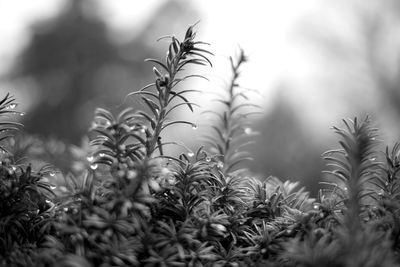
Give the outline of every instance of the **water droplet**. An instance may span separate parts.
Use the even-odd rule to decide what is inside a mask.
[[[194,153],[192,152],[188,152],[188,154],[186,154],[190,157],[193,157],[194,155]]]
[[[222,163],[221,161],[217,163],[217,167],[218,169],[222,169],[224,166],[223,161]]]
[[[371,158],[370,161],[375,161],[377,159],[375,158]]]
[[[90,165],[90,167],[92,170],[96,170],[98,167],[98,165],[97,164],[94,164]]]
[[[343,190],[346,191],[349,189],[346,187],[344,187]]]
[[[16,108],[17,104],[13,103],[9,105],[5,108],[8,109],[12,109]]]
[[[13,166],[12,165],[12,170],[15,171],[17,170],[17,167]]]
[[[63,210],[66,212],[69,210],[68,207],[65,207]]]
[[[23,112],[20,112],[19,115],[21,116],[23,116],[27,113]]]
[[[98,124],[96,122],[92,122],[91,125],[91,127],[89,128],[93,129],[97,128]]]
[[[111,122],[106,119],[99,119],[95,121],[94,122],[94,123],[96,127],[107,128],[112,125]]]
[[[250,127],[246,127],[244,130],[244,133],[248,135],[250,135],[252,133],[252,129]]]
[[[48,174],[52,177],[53,177],[57,174],[54,172],[55,171],[51,172]]]
[[[205,161],[208,162],[212,161],[211,160],[211,158],[210,157],[206,157]]]
[[[146,128],[144,125],[140,130],[140,132],[145,133],[146,132]]]
[[[88,156],[87,159],[90,163],[91,162],[94,160],[94,157],[92,156]]]
[[[126,177],[126,178],[130,180],[135,178],[137,175],[138,174],[134,171],[131,170],[127,172]]]
[[[50,185],[50,189],[54,190],[55,189],[57,188],[56,185]]]
[[[48,204],[52,202],[51,201],[47,199],[44,201]]]
[[[195,124],[192,124],[192,128],[193,130],[197,130],[198,128],[199,127]]]
[[[320,205],[318,203],[314,203],[313,208],[315,209],[319,209]]]
[[[104,157],[105,155],[105,153],[100,153],[99,155],[100,157]]]

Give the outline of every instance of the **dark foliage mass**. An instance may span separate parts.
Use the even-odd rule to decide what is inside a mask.
[[[0,266],[11,266],[210,266],[398,266],[400,262],[400,185],[399,181],[400,159],[400,144],[382,153],[376,150],[377,132],[371,125],[369,118],[343,121],[344,129],[333,127],[340,138],[340,148],[323,154],[327,164],[326,178],[316,199],[310,198],[308,193],[296,183],[281,180],[275,177],[257,178],[243,166],[250,157],[245,147],[254,134],[248,124],[256,106],[248,101],[249,90],[238,86],[239,71],[247,59],[243,51],[230,59],[232,76],[224,93],[217,101],[223,106],[220,111],[209,111],[215,118],[211,133],[195,152],[190,150],[177,156],[165,154],[163,147],[170,145],[179,145],[178,140],[168,141],[163,140],[163,132],[176,124],[185,124],[194,130],[198,126],[188,121],[171,120],[171,112],[177,109],[193,110],[196,105],[186,97],[192,91],[180,86],[188,79],[206,77],[186,73],[185,69],[191,65],[211,66],[207,44],[196,40],[194,26],[190,26],[181,41],[174,36],[166,37],[169,43],[166,59],[146,59],[153,64],[154,81],[140,90],[129,95],[140,100],[146,108],[142,110],[127,109],[117,115],[101,108],[96,109],[90,136],[94,136],[87,147],[72,149],[75,156],[70,173],[64,175],[45,163],[39,155],[48,151],[44,148],[35,154],[35,140],[15,135],[23,127],[12,118],[21,114],[15,110],[15,100],[8,94],[0,103],[1,162],[0,170]]]

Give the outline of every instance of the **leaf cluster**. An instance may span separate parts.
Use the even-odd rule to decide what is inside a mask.
[[[17,163],[14,159],[24,156],[11,154],[22,145],[10,140],[11,133],[22,126],[5,116],[14,113],[14,99],[8,95],[0,103],[0,127],[6,133],[0,141],[4,152],[0,157],[0,266],[7,266],[212,266],[398,266],[400,247],[400,144],[382,153],[377,150],[377,130],[372,127],[370,120],[344,120],[344,129],[333,127],[340,138],[340,148],[323,154],[328,165],[318,198],[314,200],[298,182],[283,181],[276,177],[260,178],[240,166],[250,155],[243,149],[252,133],[248,125],[249,107],[255,106],[247,100],[249,91],[238,86],[239,68],[247,59],[241,49],[237,58],[230,58],[232,74],[225,98],[216,99],[224,107],[219,111],[210,112],[218,119],[213,127],[215,135],[207,137],[208,146],[176,156],[165,153],[163,146],[178,144],[177,140],[167,142],[162,139],[164,129],[176,124],[187,124],[193,127],[193,122],[171,120],[172,111],[185,106],[191,112],[196,105],[186,97],[191,90],[178,88],[189,78],[202,76],[185,73],[184,69],[192,65],[211,65],[210,52],[202,47],[205,43],[195,40],[194,26],[189,26],[182,41],[173,36],[165,37],[170,42],[165,60],[149,59],[154,65],[155,81],[129,96],[141,99],[148,110],[126,109],[116,115],[105,109],[96,109],[91,132],[90,149],[74,149],[81,154],[79,171],[56,173],[53,168],[47,165],[37,171],[30,165]]]

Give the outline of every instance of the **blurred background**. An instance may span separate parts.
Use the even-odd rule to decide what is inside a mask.
[[[67,144],[80,145],[87,132],[96,107],[104,107],[116,112],[127,106],[138,106],[137,102],[124,98],[127,94],[148,84],[152,78],[152,64],[142,62],[147,57],[159,58],[165,55],[166,43],[154,41],[159,37],[170,34],[182,37],[188,25],[200,21],[197,27],[199,39],[211,43],[210,49],[215,55],[212,69],[200,69],[201,73],[210,78],[210,82],[198,82],[188,85],[205,92],[220,90],[222,80],[229,77],[227,57],[235,54],[239,45],[248,53],[249,61],[242,70],[241,85],[258,90],[263,97],[255,96],[251,100],[263,107],[263,116],[254,117],[253,128],[261,133],[250,148],[255,159],[249,166],[252,171],[263,176],[275,175],[283,179],[298,180],[314,192],[324,166],[321,155],[324,151],[337,147],[336,137],[329,128],[334,125],[340,125],[342,118],[371,115],[385,144],[391,145],[399,139],[400,99],[400,2],[396,0],[305,0],[301,1],[289,0],[276,1],[188,0],[38,0],[34,1],[14,0],[0,0],[0,94],[9,92],[19,100],[18,110],[26,112],[22,119],[27,133]],[[193,115],[186,112],[177,115],[184,116],[201,125],[195,134],[206,132],[207,126],[199,110]],[[205,109],[212,108],[209,94],[203,93],[191,97]],[[197,146],[179,132],[169,132],[170,139],[180,139],[192,147]]]

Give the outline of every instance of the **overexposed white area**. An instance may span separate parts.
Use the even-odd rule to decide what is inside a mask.
[[[260,90],[264,96],[263,105],[266,111],[269,109],[274,91],[283,78],[289,75],[293,78],[302,79],[309,74],[311,61],[301,58],[303,51],[293,43],[293,28],[300,19],[310,13],[316,11],[317,1],[313,0],[296,1],[290,0],[274,1],[270,0],[240,1],[222,0],[218,1],[208,0],[189,1],[197,7],[200,12],[199,18],[193,18],[192,24],[199,21],[198,28],[199,36],[212,45],[210,49],[214,52],[215,56],[212,60],[215,64],[210,76],[217,77],[226,77],[227,58],[235,53],[239,45],[243,48],[249,57],[249,63],[244,66],[241,82],[243,86]],[[129,29],[142,19],[147,20],[143,13],[134,14],[136,8],[128,9],[129,3],[137,2],[128,0],[120,1],[101,0],[105,8],[106,6],[109,24],[114,30]],[[156,5],[161,5],[164,0],[147,2]],[[181,1],[183,6],[186,1]],[[182,24],[182,29],[187,26]]]
[[[0,43],[0,73],[4,73],[7,69],[9,65],[16,55],[29,40],[29,28],[31,24],[37,20],[47,18],[53,16],[58,10],[63,0],[37,0],[33,1],[15,0],[10,1],[8,0],[0,0],[0,35],[2,39]]]
[[[242,84],[246,87],[257,89],[263,94],[263,98],[259,100],[267,113],[273,104],[274,96],[281,87],[288,87],[290,92],[285,92],[301,110],[304,121],[313,121],[315,130],[319,126],[328,134],[327,126],[337,123],[341,117],[352,111],[340,106],[342,95],[339,91],[338,95],[326,94],[326,88],[315,78],[317,74],[329,74],[330,69],[325,69],[313,47],[305,42],[301,34],[309,17],[312,25],[319,24],[323,25],[327,22],[333,23],[334,29],[346,38],[351,38],[352,21],[346,14],[346,1],[337,1],[305,0],[254,0],[250,1],[236,0],[193,0],[179,2],[183,5],[190,2],[199,8],[199,18],[193,18],[192,24],[200,19],[198,27],[200,38],[212,44],[211,48],[215,55],[212,76],[223,76],[227,57],[235,52],[238,45],[245,49],[250,60],[243,70]],[[33,1],[19,0],[0,0],[0,34],[2,38],[0,45],[0,75],[7,71],[15,57],[29,41],[29,27],[35,21],[56,15],[64,0],[37,0]],[[151,18],[150,14],[165,1],[161,0],[98,0],[101,4],[101,13],[111,29],[116,32],[115,37],[124,38],[118,32],[124,33],[135,27],[141,27],[145,21]],[[12,87],[3,82],[0,88],[0,92],[9,91]],[[371,101],[367,94],[363,94],[364,101]],[[182,25],[183,31],[188,25]]]
[[[193,23],[200,19],[199,29],[201,38],[211,43],[216,56],[213,60],[217,66],[212,72],[218,76],[218,67],[225,68],[224,62],[227,56],[232,55],[239,44],[248,53],[250,60],[245,69],[242,83],[248,87],[260,89],[266,94],[266,107],[269,99],[268,91],[273,91],[275,84],[282,74],[294,74],[299,77],[305,76],[309,68],[303,66],[305,61],[299,58],[299,50],[292,46],[291,31],[297,20],[315,8],[315,0],[295,1],[291,0],[275,1],[227,1],[198,0],[190,2],[199,8],[200,18],[193,18]],[[3,12],[0,18],[0,33],[2,37],[0,44],[0,74],[6,72],[15,57],[29,41],[29,29],[33,22],[55,16],[65,0],[38,0],[34,1],[14,0],[0,0],[0,8]],[[125,32],[130,29],[141,26],[143,22],[151,18],[151,14],[157,7],[165,2],[164,0],[148,0],[144,1],[134,0],[101,0],[101,14],[108,23],[112,30]],[[182,25],[183,30],[188,25]],[[184,5],[185,1],[180,1]]]

